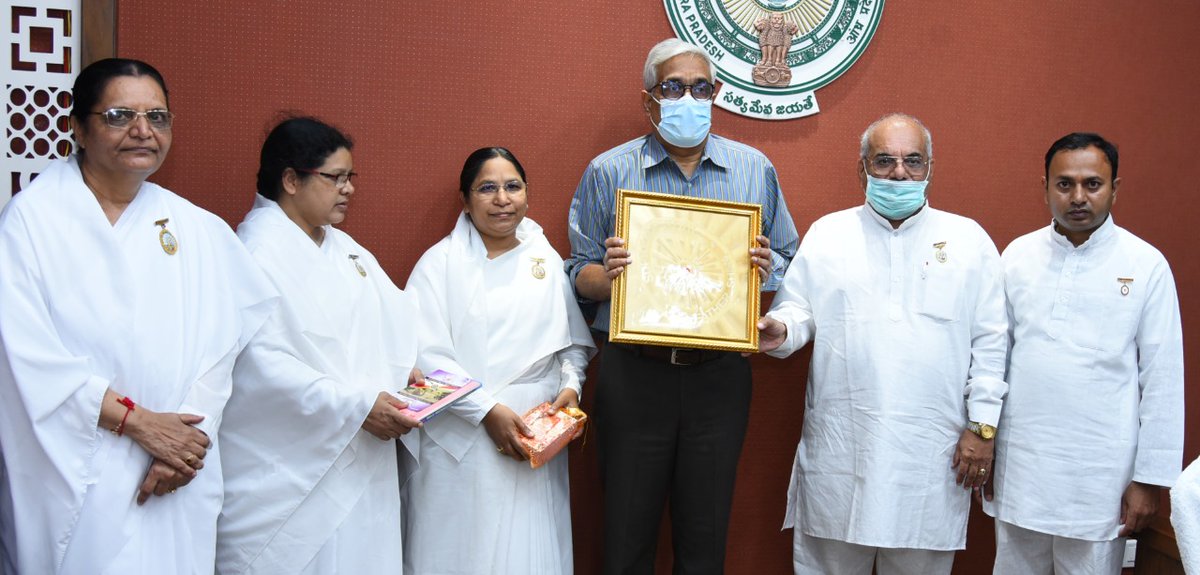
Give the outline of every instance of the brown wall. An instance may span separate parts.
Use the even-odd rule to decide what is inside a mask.
[[[552,0],[441,2],[349,0],[171,2],[120,0],[119,55],[149,60],[166,74],[177,119],[172,156],[154,179],[236,224],[251,204],[258,148],[276,110],[299,109],[339,124],[357,138],[356,169],[363,174],[345,229],[373,251],[401,286],[422,251],[449,231],[459,205],[454,189],[463,158],[478,146],[498,144],[512,148],[528,169],[533,216],[560,250],[568,251],[565,226],[568,203],[586,162],[600,152],[649,130],[639,104],[641,68],[648,47],[671,34],[662,3],[654,0],[589,2]],[[823,113],[806,119],[767,123],[715,111],[715,131],[758,147],[775,162],[797,227],[802,231],[821,214],[862,203],[854,174],[858,135],[866,124],[886,111],[903,110],[924,119],[934,134],[938,171],[930,192],[934,206],[978,219],[1002,250],[1013,238],[1048,222],[1039,187],[1044,149],[1059,135],[1078,129],[1099,131],[1121,145],[1123,183],[1116,221],[1162,249],[1175,270],[1189,344],[1200,336],[1200,260],[1189,254],[1191,220],[1197,217],[1195,134],[1200,133],[1200,46],[1193,35],[1200,4],[1187,2],[921,0],[889,3],[876,36],[856,67],[817,94]],[[790,532],[780,532],[789,470],[799,432],[807,354],[783,361],[757,358],[752,417],[741,466],[730,536],[730,573],[787,573],[790,565]],[[593,444],[571,453],[578,572],[595,574],[600,552],[597,474]],[[956,572],[977,572],[991,564],[992,527],[977,511]],[[1200,454],[1200,435],[1191,432],[1185,447],[1188,461]],[[1190,422],[1200,417],[1200,397],[1192,392],[1186,403]],[[1200,347],[1192,345],[1186,360],[1196,370]]]

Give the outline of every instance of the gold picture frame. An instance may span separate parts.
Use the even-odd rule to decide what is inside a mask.
[[[615,235],[624,239],[633,261],[614,281],[612,289],[609,342],[748,352],[758,352],[757,320],[760,309],[760,276],[750,262],[749,248],[757,246],[756,238],[761,232],[761,205],[617,189]]]

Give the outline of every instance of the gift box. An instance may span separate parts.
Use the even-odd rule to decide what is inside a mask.
[[[532,468],[536,469],[548,462],[569,443],[583,434],[587,416],[582,410],[568,407],[551,413],[549,403],[543,403],[530,410],[524,415],[523,420],[533,433],[531,438],[521,437],[520,440],[525,450]]]

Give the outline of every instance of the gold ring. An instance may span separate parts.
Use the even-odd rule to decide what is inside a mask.
[[[189,465],[189,466],[193,464],[196,460],[194,455],[189,454],[185,459],[185,463]]]
[[[982,476],[987,474],[987,469],[985,468],[979,468],[978,473],[978,475]]]
[[[504,452],[504,448],[502,447],[498,447],[497,450],[499,453],[503,453]]]
[[[173,488],[168,491],[169,494],[172,494],[176,492],[176,489]]]

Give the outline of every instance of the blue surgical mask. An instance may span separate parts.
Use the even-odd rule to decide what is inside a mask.
[[[867,200],[874,210],[884,217],[890,220],[902,220],[917,212],[926,202],[926,189],[929,182],[927,178],[921,181],[902,181],[878,178],[867,174],[867,181],[866,194]]]
[[[690,148],[698,146],[707,136],[711,127],[712,100],[697,101],[689,93],[676,100],[654,100],[660,104],[660,123],[655,126],[659,133],[668,143],[681,148]]]

